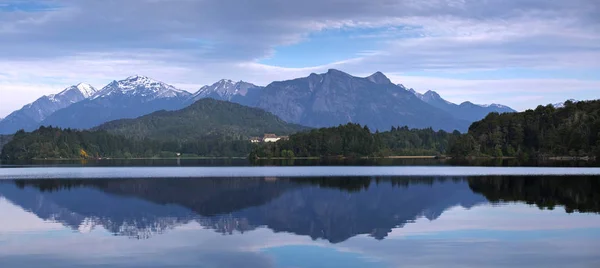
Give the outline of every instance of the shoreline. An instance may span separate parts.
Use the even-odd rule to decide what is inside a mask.
[[[91,161],[118,160],[228,160],[241,160],[243,159],[252,160],[247,157],[225,157],[202,157],[145,157],[123,158],[102,158],[98,159],[72,158],[36,158],[25,160],[18,160],[21,161]],[[343,156],[335,157],[294,157],[290,158],[284,157],[258,157],[253,160],[328,160],[371,159],[430,159],[445,160],[454,159],[453,157],[447,156],[438,156],[424,155],[410,156],[394,155],[396,156],[372,157],[347,157]],[[552,156],[548,157],[539,157],[535,159],[539,160],[562,161],[595,161],[597,157],[591,156],[578,157],[568,156]],[[480,160],[485,159],[489,160],[498,159],[506,160],[511,159],[516,159],[519,157],[499,157],[480,156],[476,157],[466,157],[465,160]]]
[[[21,161],[67,161],[82,160],[93,161],[114,160],[179,160],[192,160],[196,159],[200,160],[203,159],[207,160],[228,159],[247,159],[247,157],[164,157],[166,158],[160,157],[149,157],[145,158],[104,158],[98,159],[94,158],[90,159],[80,158],[35,158],[27,160],[18,160]]]

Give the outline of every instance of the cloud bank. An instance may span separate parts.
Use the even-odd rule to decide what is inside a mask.
[[[564,70],[588,72],[600,69],[600,2],[593,0],[491,0],[487,1],[473,0],[319,0],[291,1],[269,0],[238,1],[144,0],[116,1],[63,0],[31,1],[0,0],[0,117],[42,95],[56,92],[69,85],[82,81],[101,87],[110,81],[134,74],[145,74],[192,91],[205,84],[224,78],[248,81],[261,84],[336,68],[358,75],[365,75],[378,71],[394,74],[394,81],[422,91],[432,89],[454,96],[454,101],[469,100],[482,103],[509,98],[485,87],[497,82],[484,76],[465,83],[463,79],[446,79],[447,85],[437,83],[435,88],[418,88],[417,85],[434,85],[426,82],[454,72],[470,73],[474,70],[499,71],[518,68],[532,81],[541,80],[529,70]],[[559,99],[595,97],[589,91],[600,91],[597,78],[563,78],[556,80],[564,96],[546,96],[539,101],[505,102],[520,110]],[[325,44],[333,49],[325,52],[343,60],[320,61],[304,66],[288,66],[277,61],[283,57],[292,60],[306,58]],[[545,95],[543,91],[551,82],[525,83],[507,77],[503,82],[525,93],[521,99]],[[473,88],[466,88],[459,94],[459,85],[476,81],[480,91],[492,91],[497,94],[491,97],[487,93],[468,95]],[[302,44],[306,46],[286,53],[284,48],[294,48]],[[353,44],[351,51],[335,51]],[[332,30],[338,35],[335,39],[327,38]]]

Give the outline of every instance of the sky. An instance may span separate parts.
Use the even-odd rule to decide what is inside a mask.
[[[393,82],[402,84],[419,92],[434,90],[452,102],[501,103],[519,110],[534,108],[540,104],[556,103],[569,99],[600,99],[600,1],[594,0],[291,0],[105,0],[0,0],[0,118],[42,96],[58,92],[71,85],[84,82],[100,88],[113,80],[120,80],[132,75],[145,75],[192,92],[205,85],[224,78],[266,85],[270,82],[306,76],[333,68],[358,76],[366,76],[378,71],[385,73]]]

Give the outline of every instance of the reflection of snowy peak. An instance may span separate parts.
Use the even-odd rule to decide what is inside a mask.
[[[85,218],[81,223],[77,229],[80,233],[89,233],[95,229],[96,225],[96,223],[90,218]]]
[[[10,182],[0,183],[0,197],[4,197],[12,203],[21,207],[25,210],[33,213],[43,220],[58,222],[75,231],[82,233],[88,233],[100,226],[113,234],[141,239],[150,237],[155,234],[159,234],[189,222],[193,219],[193,213],[181,207],[170,205],[158,205],[142,200],[116,196],[108,194],[94,188],[74,188],[70,190],[42,192],[32,187],[26,187],[22,189]]]

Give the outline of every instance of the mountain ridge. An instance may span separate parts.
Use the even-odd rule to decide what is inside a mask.
[[[126,118],[134,118],[160,110],[176,110],[185,107],[185,102],[192,94],[162,82],[143,76],[135,75],[122,80],[111,82],[89,98],[69,106],[54,113],[40,123],[43,125],[50,125],[65,128],[88,129],[109,121]]]
[[[515,110],[507,106],[495,103],[482,105],[473,103],[469,101],[465,101],[459,104],[453,103],[444,99],[436,91],[429,90],[422,94],[417,92],[413,88],[406,90],[423,101],[450,114],[454,117],[473,122],[483,119],[488,114],[492,112],[503,113],[509,113],[516,112]]]
[[[490,112],[508,112],[515,111],[506,106],[494,104],[488,105],[478,105],[468,102],[457,104],[446,101],[433,90],[422,94],[401,84],[395,84],[383,73],[378,71],[366,77],[357,77],[336,69],[330,69],[320,74],[312,73],[306,77],[301,77],[289,80],[274,81],[263,87],[247,82],[222,79],[210,85],[203,86],[195,92],[191,93],[145,76],[136,75],[111,82],[99,90],[85,84],[78,84],[81,96],[75,102],[71,102],[51,111],[36,120],[11,120],[12,115],[0,122],[0,133],[11,134],[20,129],[31,131],[42,125],[51,125],[65,128],[88,129],[113,120],[139,117],[160,110],[176,110],[184,108],[201,99],[210,98],[232,102],[247,106],[266,110],[288,122],[313,127],[330,127],[351,122],[366,125],[375,130],[387,130],[393,126],[408,126],[412,128],[428,128],[466,131],[470,123],[481,119]],[[45,102],[52,102],[49,98],[59,98],[62,92],[45,97]],[[8,127],[1,127],[17,121],[21,123]]]
[[[92,86],[85,83],[79,83],[79,84],[68,87],[56,94],[46,95],[39,98],[33,102],[25,105],[20,109],[13,112],[2,120],[0,120],[0,134],[14,134],[17,130],[22,129],[29,131],[36,129],[40,124],[44,120],[55,112],[71,105],[72,104],[82,101],[96,93],[98,91]]]
[[[326,73],[318,74],[313,73],[308,76],[291,80],[273,82],[262,89],[262,93],[257,102],[253,105],[271,112],[286,121],[313,127],[325,127],[343,124],[350,122],[369,126],[372,130],[387,130],[394,126],[402,126],[406,125],[413,128],[425,128],[429,127],[451,131],[456,129],[464,131],[468,127],[469,122],[458,120],[446,115],[441,111],[430,105],[425,103],[403,89],[392,83],[382,73],[378,72],[368,77],[356,77],[338,70],[330,69]]]

